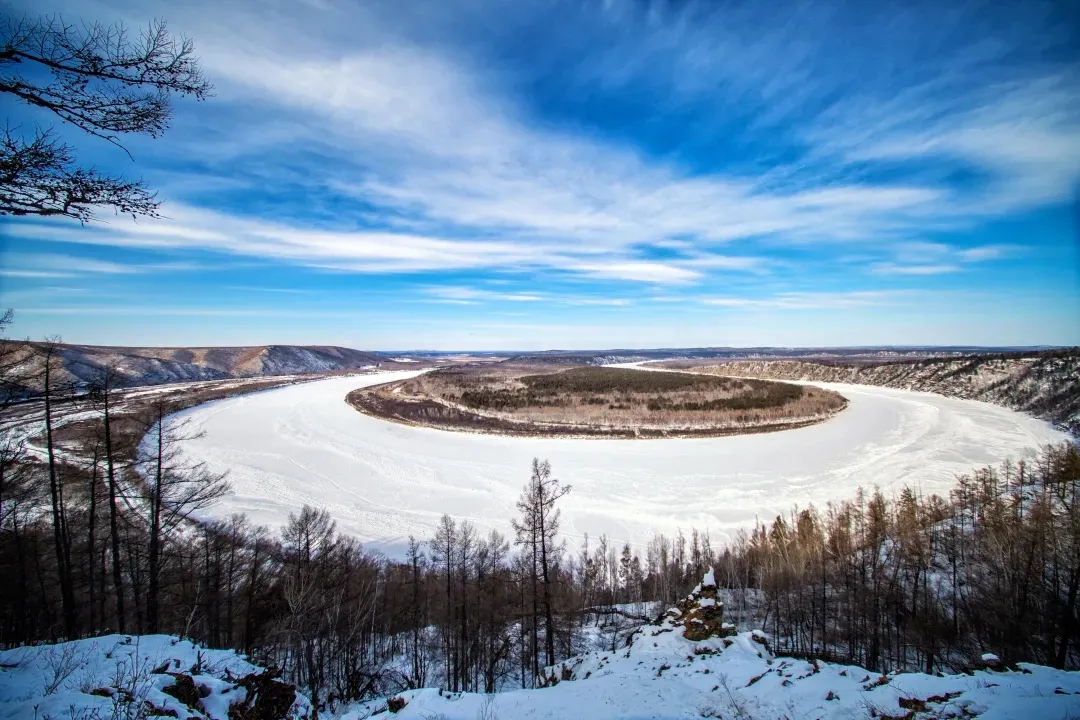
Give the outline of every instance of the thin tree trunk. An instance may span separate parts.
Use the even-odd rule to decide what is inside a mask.
[[[92,469],[89,493],[88,523],[87,530],[87,574],[89,590],[89,626],[92,634],[97,628],[95,621],[96,598],[95,575],[95,534],[97,497],[96,488],[98,476],[99,461],[98,454],[98,446],[95,442],[92,465]]]
[[[541,503],[540,510],[540,532],[541,564],[544,596],[545,627],[546,635],[545,639],[546,665],[551,666],[555,664],[554,643],[554,623],[550,597],[550,583],[547,554],[545,518],[546,510]],[[542,493],[539,499],[543,504]]]
[[[253,645],[253,615],[252,611],[258,574],[260,542],[258,536],[256,536],[253,549],[253,556],[247,596],[245,625],[244,636],[244,644],[245,652],[250,653]]]
[[[106,377],[104,385],[104,426],[106,461],[109,501],[109,517],[112,552],[113,578],[116,606],[118,632],[124,633],[126,625],[123,582],[120,548],[120,541],[117,499],[117,488],[114,457],[111,433],[110,396],[111,372]]]
[[[156,421],[157,433],[155,476],[152,488],[148,562],[147,625],[149,633],[154,634],[158,632],[159,618],[159,594],[161,525],[163,478],[163,451],[164,447],[163,434],[163,420],[160,409]]]
[[[133,600],[133,605],[135,613],[135,629],[137,633],[140,628],[145,628],[142,607],[139,601],[142,596],[140,591],[141,589],[142,581],[138,559],[138,551],[135,541],[129,536],[126,541],[126,545],[129,562],[129,568],[131,580]]]
[[[537,564],[538,560],[537,555],[538,546],[534,536],[532,544],[532,564],[530,572],[531,577],[532,597],[532,643],[533,667],[533,686],[540,674],[539,669],[539,661],[538,616],[538,611]]]
[[[65,633],[68,640],[75,640],[78,634],[77,620],[72,583],[70,555],[70,543],[67,538],[66,523],[62,493],[57,473],[52,418],[52,394],[51,371],[53,354],[50,350],[46,355],[44,373],[44,408],[49,482],[53,523],[53,529],[56,559],[62,599]]]

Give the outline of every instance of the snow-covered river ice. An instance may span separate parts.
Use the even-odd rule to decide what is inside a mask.
[[[417,375],[410,371],[322,380],[213,402],[178,415],[203,436],[185,443],[185,452],[216,470],[228,470],[233,492],[209,511],[216,518],[240,511],[274,532],[305,503],[328,509],[342,530],[391,555],[400,555],[408,535],[428,539],[442,513],[472,521],[483,534],[495,527],[512,539],[511,520],[533,456],[550,460],[555,475],[574,488],[562,502],[563,533],[574,547],[585,532],[642,547],[653,533],[708,531],[715,547],[737,530],[800,507],[853,497],[859,486],[891,493],[906,484],[927,492],[948,492],[956,476],[983,465],[1030,455],[1041,445],[1066,438],[1047,423],[997,406],[908,391],[864,386],[814,383],[841,393],[851,401],[848,408],[830,421],[797,430],[707,439],[633,440],[514,438],[404,426],[362,415],[344,401],[351,389]]]

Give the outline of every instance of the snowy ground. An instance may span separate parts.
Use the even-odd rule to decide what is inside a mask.
[[[824,424],[783,432],[707,439],[637,440],[515,438],[408,427],[368,417],[351,408],[343,398],[353,388],[414,376],[414,370],[325,380],[212,402],[181,413],[204,436],[186,443],[186,452],[216,469],[229,470],[234,493],[212,509],[216,517],[239,511],[275,530],[305,502],[328,509],[343,530],[396,556],[409,533],[426,539],[443,513],[473,521],[482,532],[494,527],[509,535],[516,502],[533,456],[549,459],[557,476],[574,487],[563,502],[563,532],[572,542],[586,532],[642,546],[654,532],[708,530],[715,544],[735,530],[793,508],[852,497],[858,485],[890,492],[907,483],[928,492],[949,490],[956,475],[983,465],[1028,455],[1041,445],[1066,438],[1045,422],[990,404],[885,388],[817,383],[849,398],[849,408]]]
[[[868,719],[919,720],[978,717],[982,720],[1068,720],[1080,717],[1080,674],[1023,663],[1014,668],[976,669],[969,674],[935,676],[918,673],[879,675],[860,667],[772,656],[765,633],[756,630],[734,634],[734,627],[702,613],[716,613],[712,570],[686,600],[668,611],[661,625],[643,625],[618,651],[594,651],[569,659],[545,671],[550,687],[485,695],[470,693],[452,694],[430,689],[408,691],[395,699],[407,703],[395,716],[402,718],[443,718],[447,720],[497,720],[501,718],[584,718],[603,720],[720,718],[736,720]],[[341,713],[340,720],[361,720],[388,707],[387,700],[376,700]],[[709,636],[695,642],[684,636],[684,630],[694,624],[710,626]]]
[[[857,667],[771,656],[749,631],[728,639],[730,646],[717,638],[693,643],[675,633],[661,633],[646,627],[630,648],[614,653],[594,652],[561,664],[573,672],[573,678],[548,688],[493,694],[450,694],[431,689],[404,692],[399,696],[408,703],[396,716],[381,714],[373,716],[420,720],[435,717],[443,720],[560,719],[618,720],[728,718],[740,720],[868,720],[879,717],[906,720],[977,717],[981,720],[1074,720],[1080,716],[1080,674],[1021,663],[1017,671],[976,671],[972,674],[937,677],[914,673],[885,677]],[[375,701],[340,715],[340,720],[361,720],[386,705]]]
[[[1080,674],[1020,662],[1015,668],[975,669],[969,674],[935,676],[915,672],[883,676],[855,666],[772,656],[764,633],[755,630],[735,634],[731,626],[719,622],[710,586],[712,574],[657,625],[643,625],[615,651],[600,650],[579,655],[544,671],[553,686],[493,694],[449,693],[436,689],[411,690],[393,698],[396,715],[390,714],[388,698],[334,707],[321,716],[344,720],[391,717],[454,720],[559,719],[620,720],[716,718],[755,720],[818,718],[829,720],[972,718],[983,720],[1067,720],[1080,718]],[[95,720],[165,716],[206,720],[226,720],[239,714],[239,708],[259,702],[240,678],[261,670],[230,650],[206,650],[169,636],[111,636],[62,644],[0,651],[0,720]],[[310,703],[301,694],[291,695],[290,720],[310,716]],[[709,635],[695,642],[684,636],[685,628],[709,622]],[[184,681],[196,693],[175,692]],[[978,665],[997,664],[994,656],[986,656]]]
[[[110,635],[96,638],[36,647],[22,647],[0,651],[0,720],[135,720],[152,716],[167,716],[200,720],[228,720],[230,706],[249,700],[246,689],[237,685],[235,680],[252,673],[259,674],[264,671],[230,650],[206,650],[188,641],[165,635]],[[187,706],[165,689],[176,685],[178,674],[190,677],[201,698],[196,703],[198,709]],[[310,714],[310,702],[299,694],[290,712],[290,720],[297,720]]]

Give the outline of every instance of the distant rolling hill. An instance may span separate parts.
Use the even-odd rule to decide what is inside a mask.
[[[154,348],[77,345],[61,345],[58,349],[63,368],[57,380],[88,384],[98,381],[107,367],[114,367],[122,386],[152,385],[178,382],[305,374],[363,369],[396,364],[388,358],[375,353],[333,346],[311,346],[277,345],[237,347]],[[45,346],[39,343],[20,343],[21,367],[19,374],[27,385],[37,385],[33,378],[39,375]]]
[[[1080,437],[1080,348],[954,357],[927,358],[877,363],[792,360],[743,360],[709,365],[709,370],[717,374],[747,376],[768,379],[862,384],[936,393],[940,395],[988,402],[1031,414],[1052,421]]]

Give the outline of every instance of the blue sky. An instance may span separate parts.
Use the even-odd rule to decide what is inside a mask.
[[[1080,10],[1071,2],[451,2],[364,2],[46,2],[6,8],[140,26],[156,16],[191,38],[217,94],[208,102],[178,102],[172,127],[162,139],[128,138],[134,162],[110,146],[66,132],[90,163],[146,180],[162,192],[164,220],[135,222],[106,214],[98,225],[1,220],[0,303],[18,313],[10,334],[86,343],[172,345],[322,343],[374,349],[524,349],[685,346],[943,344],[1080,344]],[[9,103],[4,109],[13,124],[50,121]]]

